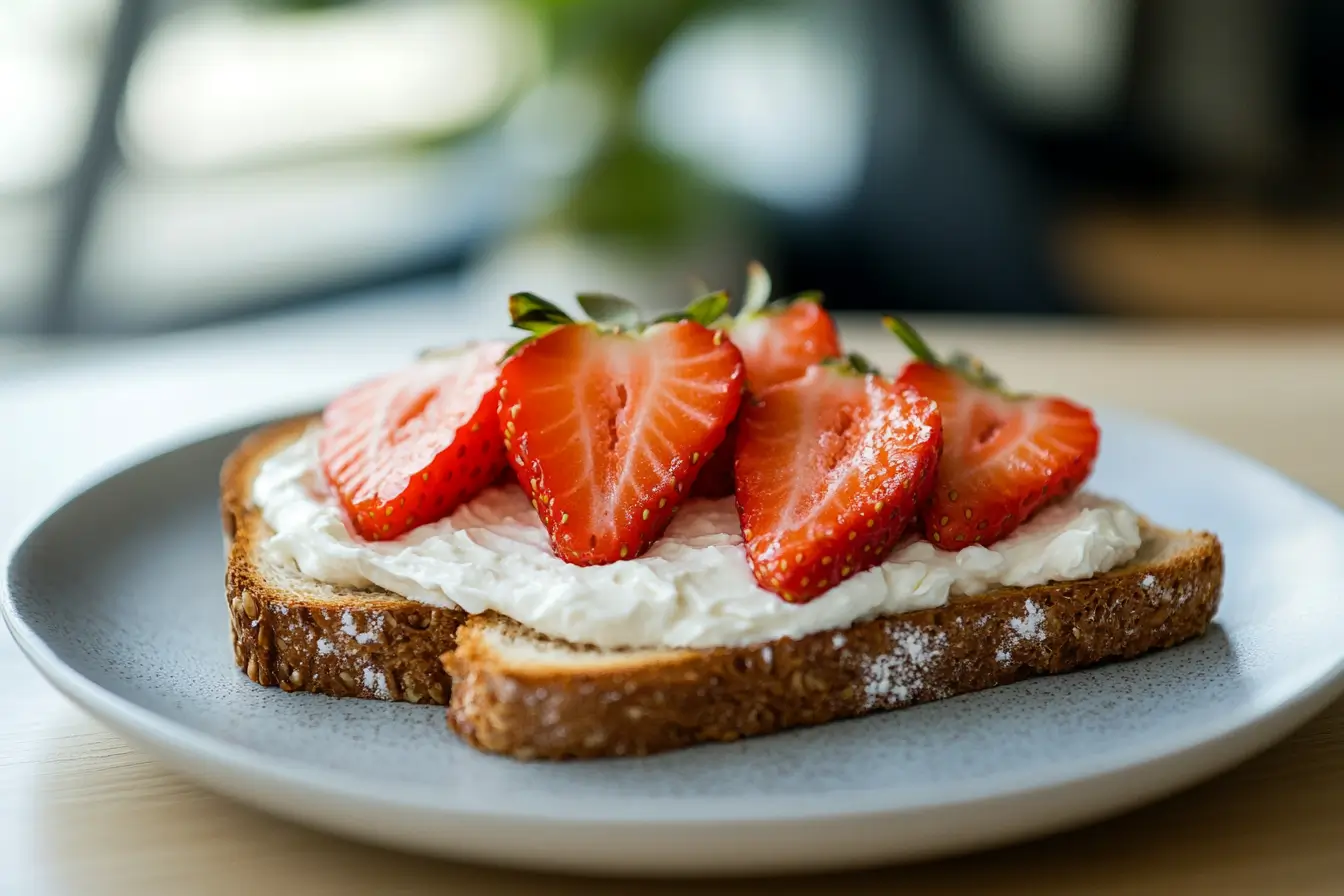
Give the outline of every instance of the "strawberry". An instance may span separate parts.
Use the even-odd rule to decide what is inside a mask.
[[[613,297],[588,295],[578,298],[594,322],[575,322],[555,306],[527,293],[509,299],[514,325],[534,332],[502,366],[500,381],[500,419],[511,465],[546,527],[556,555],[577,565],[604,564],[640,555],[663,531],[711,452],[718,448],[739,406],[743,378],[740,352],[722,334],[705,325],[721,315],[728,298],[720,293],[695,302],[686,314],[666,317],[644,327],[631,306]]]
[[[822,307],[820,293],[804,293],[794,297],[770,301],[772,286],[768,273],[759,262],[748,265],[748,279],[741,312],[718,322],[741,352],[745,367],[747,389],[756,395],[775,385],[802,376],[810,365],[842,354],[834,321]],[[692,495],[715,498],[732,494],[734,486],[733,459],[736,431],[734,426],[725,439],[723,448],[712,457],[695,482]]]
[[[932,485],[941,443],[941,422],[935,405],[912,389],[870,371],[860,358],[811,366],[803,377],[773,387],[743,405],[735,466],[737,503],[748,557],[758,584],[792,603],[809,601],[849,576],[882,562],[912,521]]]
[[[748,268],[748,281],[741,312],[722,324],[742,354],[746,370],[746,387],[756,395],[775,385],[802,376],[811,364],[842,355],[839,339],[833,320],[821,306],[822,298],[819,293],[809,292],[792,297],[770,301],[772,281],[762,265],[753,261]]]
[[[719,448],[709,456],[692,485],[691,495],[698,498],[717,499],[726,497],[734,493],[734,460],[738,431],[737,421],[733,421],[729,426],[724,439]]]
[[[476,344],[454,354],[438,352],[407,368],[351,389],[331,402],[324,411],[319,454],[324,473],[346,511],[354,531],[367,540],[393,539],[421,524],[440,519],[496,479],[506,463],[497,417],[497,361],[506,346],[500,343]]]
[[[943,417],[944,449],[931,502],[920,515],[926,538],[945,549],[957,549],[973,543],[989,545],[1011,533],[1043,505],[1074,492],[1089,475],[1099,447],[1099,432],[1090,410],[1063,399],[1006,392],[1000,380],[974,360],[959,356],[944,362],[938,359],[918,334],[904,322],[888,317],[883,321],[910,349],[917,358],[906,366],[899,379],[936,402]]]

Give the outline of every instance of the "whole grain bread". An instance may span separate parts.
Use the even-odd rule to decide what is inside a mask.
[[[269,564],[259,549],[271,532],[250,499],[252,483],[261,462],[299,437],[315,420],[309,416],[288,421],[253,434],[229,457],[221,473],[222,514],[228,554],[226,586],[236,664],[259,684],[340,696],[447,703],[449,725],[475,748],[525,759],[645,755],[707,741],[727,741],[955,696],[1037,675],[1061,673],[1174,645],[1204,633],[1218,607],[1223,575],[1223,553],[1216,536],[1144,525],[1142,550],[1127,566],[1086,580],[957,597],[942,607],[871,620],[809,636],[741,647],[694,650],[604,650],[550,639],[496,613],[477,616],[415,602],[377,588],[334,588],[307,578],[293,568]]]
[[[956,599],[942,607],[886,617],[796,639],[722,649],[601,651],[549,640],[497,615],[472,618],[458,632],[456,649],[442,658],[454,681],[448,712],[449,724],[466,740],[482,750],[518,757],[551,759],[649,754],[708,741],[728,741],[955,696],[1044,674],[1060,673],[1168,647],[1204,633],[1216,611],[1221,593],[1223,557],[1218,539],[1207,533],[1176,532],[1146,525],[1141,553],[1127,566],[1083,581],[998,590]]]
[[[255,682],[289,691],[307,691],[331,695],[445,704],[451,682],[438,657],[455,647],[455,632],[466,617],[463,611],[430,606],[375,588],[359,589],[331,587],[311,579],[292,568],[268,563],[259,549],[271,532],[251,499],[252,482],[262,461],[294,441],[317,420],[306,416],[274,425],[247,438],[227,460],[221,472],[221,507],[228,559],[226,581],[235,662]]]

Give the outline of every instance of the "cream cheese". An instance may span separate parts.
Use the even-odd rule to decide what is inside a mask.
[[[943,605],[953,594],[975,594],[1000,586],[1026,586],[1087,578],[1126,563],[1137,553],[1141,540],[1137,514],[1123,504],[1083,493],[1047,507],[1005,539],[988,548],[974,545],[953,553],[914,538],[899,546],[881,566],[856,574],[807,604],[790,604],[756,585],[749,568],[733,500],[690,500],[678,511],[662,538],[640,557],[603,566],[575,567],[554,556],[537,513],[517,485],[489,488],[447,517],[388,542],[365,542],[348,530],[341,507],[328,492],[317,459],[318,432],[314,429],[263,463],[253,486],[253,501],[274,533],[261,548],[269,562],[295,565],[304,575],[332,585],[375,586],[430,605],[459,606],[473,614],[493,609],[552,637],[604,647],[693,648],[742,645],[845,627],[868,618]]]

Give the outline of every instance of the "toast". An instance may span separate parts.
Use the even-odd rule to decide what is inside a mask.
[[[976,596],[958,597],[942,607],[881,618],[796,639],[784,638],[765,644],[721,649],[604,651],[552,641],[496,615],[473,618],[458,631],[456,648],[442,658],[454,681],[447,719],[457,733],[480,749],[521,758],[569,758],[650,754],[702,742],[728,741],[887,710],[976,691],[1038,675],[1060,673],[1171,646],[1202,634],[1218,609],[1224,563],[1219,542],[1211,534],[1178,532],[1146,526],[1140,554],[1127,566],[1083,581],[997,590]]]
[[[258,549],[271,532],[251,500],[251,485],[261,462],[299,437],[316,419],[308,416],[283,422],[253,434],[227,459],[221,473],[221,507],[227,554],[226,586],[235,663],[255,682],[289,691],[306,691],[330,695],[445,704],[451,682],[438,657],[455,648],[455,633],[467,615],[461,611],[426,605],[374,587],[361,589],[331,587],[304,576],[295,569],[269,564]]]
[[[293,569],[271,567],[257,549],[270,532],[250,499],[251,483],[262,461],[294,440],[314,421],[304,417],[277,425],[248,438],[226,462],[222,475],[223,519],[229,545],[227,586],[236,663],[257,683],[339,696],[446,703],[449,726],[476,748],[527,760],[645,755],[702,742],[729,741],[963,694],[1039,675],[1065,672],[1178,644],[1203,633],[1217,610],[1223,575],[1223,549],[1212,534],[1174,531],[1143,523],[1143,546],[1131,563],[1091,579],[960,596],[941,607],[859,622],[850,627],[743,647],[682,650],[604,650],[550,639],[495,613],[474,616],[405,599],[380,589],[336,589],[314,582]]]

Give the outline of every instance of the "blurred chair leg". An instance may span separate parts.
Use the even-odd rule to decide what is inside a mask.
[[[121,0],[108,45],[88,136],[65,191],[58,226],[57,241],[41,309],[39,325],[42,332],[49,335],[71,333],[76,327],[75,292],[91,219],[108,171],[118,157],[116,127],[131,67],[147,29],[152,0]]]

